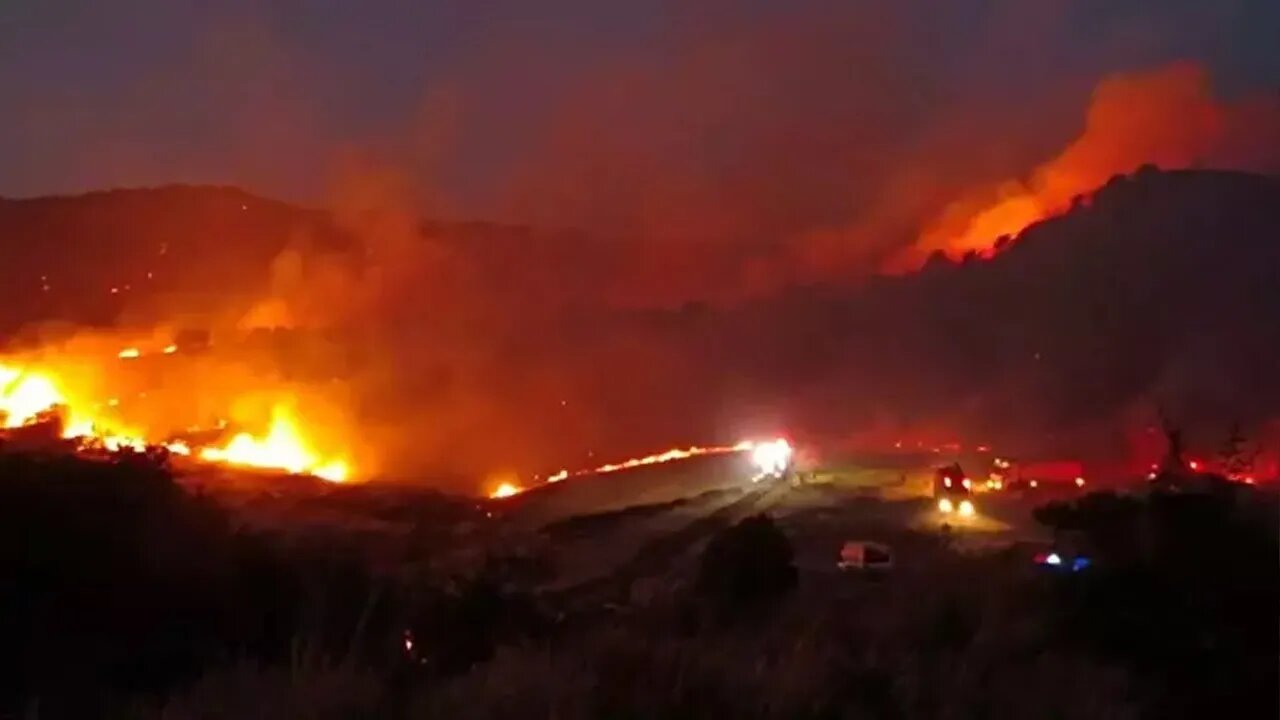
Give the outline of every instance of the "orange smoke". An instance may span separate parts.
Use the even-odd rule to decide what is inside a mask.
[[[1086,116],[1083,133],[1056,156],[1034,169],[1027,180],[1010,179],[953,203],[918,237],[915,244],[889,261],[887,271],[898,272],[919,268],[933,252],[942,251],[955,258],[971,251],[988,258],[997,251],[997,240],[1003,236],[1014,237],[1033,222],[1066,211],[1076,197],[1088,195],[1115,175],[1130,172],[1147,163],[1169,169],[1186,168],[1212,158],[1224,146],[1224,131],[1235,109],[1218,103],[1211,95],[1207,71],[1193,62],[1179,62],[1152,71],[1111,75],[1095,88]]]

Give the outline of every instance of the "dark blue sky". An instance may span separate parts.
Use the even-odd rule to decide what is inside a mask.
[[[822,157],[847,143],[919,145],[941,113],[953,118],[994,111],[1008,118],[1009,153],[1037,153],[1067,137],[1088,89],[1103,75],[1187,57],[1204,63],[1222,94],[1272,90],[1280,85],[1280,4],[1270,0],[995,0],[654,2],[582,0],[391,1],[317,0],[186,2],[182,0],[0,0],[0,196],[24,196],[181,181],[238,184],[268,195],[318,202],[339,157],[368,150],[399,166],[463,213],[497,212],[551,164],[548,148],[564,148],[566,134],[598,135],[613,157],[651,158],[669,152],[700,157],[688,166],[713,175],[701,156],[709,139],[725,145],[711,154],[719,165],[767,140],[774,165],[792,155]],[[843,183],[842,171],[815,164],[814,172]]]

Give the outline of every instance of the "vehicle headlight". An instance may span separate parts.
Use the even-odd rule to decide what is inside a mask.
[[[962,500],[959,505],[959,514],[963,516],[971,516],[975,514],[975,509],[971,501],[967,500]]]
[[[947,498],[943,498],[938,501],[938,510],[943,513],[951,513],[954,509],[952,501]]]

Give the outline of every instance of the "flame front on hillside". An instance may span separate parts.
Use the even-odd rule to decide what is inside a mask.
[[[260,438],[245,432],[237,434],[225,447],[207,447],[200,450],[198,457],[207,461],[267,468],[279,468],[295,474],[310,474],[332,482],[342,482],[348,478],[349,470],[346,462],[341,460],[322,460],[308,445],[290,412],[283,406],[273,407],[271,423],[266,435]]]
[[[241,431],[224,444],[213,441],[195,445],[187,440],[175,439],[171,428],[136,429],[115,416],[119,401],[114,398],[99,402],[79,396],[52,370],[5,362],[0,364],[0,428],[13,429],[56,418],[61,422],[61,436],[83,447],[98,447],[113,452],[125,449],[141,451],[151,447],[164,447],[174,454],[205,462],[277,470],[295,474],[309,474],[333,482],[345,482],[352,474],[348,460],[319,452],[300,425],[287,397],[271,404],[267,429],[261,436]],[[133,359],[142,355],[134,348],[127,348],[116,356],[123,359]],[[163,354],[174,354],[166,349]]]
[[[547,477],[545,482],[550,485],[571,477],[606,474],[629,469],[705,456],[733,453],[751,453],[752,462],[762,474],[780,473],[791,462],[792,447],[785,439],[779,438],[771,441],[757,441],[745,440],[733,445],[719,446],[692,446],[685,448],[675,448],[648,455],[571,472],[563,469]],[[525,489],[511,482],[503,482],[489,492],[490,499],[502,499],[521,493]]]

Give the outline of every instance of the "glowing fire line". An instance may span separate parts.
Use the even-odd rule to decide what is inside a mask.
[[[791,447],[783,438],[770,441],[761,442],[745,440],[732,445],[720,446],[692,446],[685,448],[675,448],[645,456],[570,472],[565,468],[545,478],[548,485],[573,477],[605,474],[640,467],[677,461],[695,457],[747,452],[753,453],[753,462],[760,466],[762,472],[774,472],[780,470],[790,459]],[[501,499],[511,497],[527,490],[511,482],[503,482],[489,492],[490,499]]]

